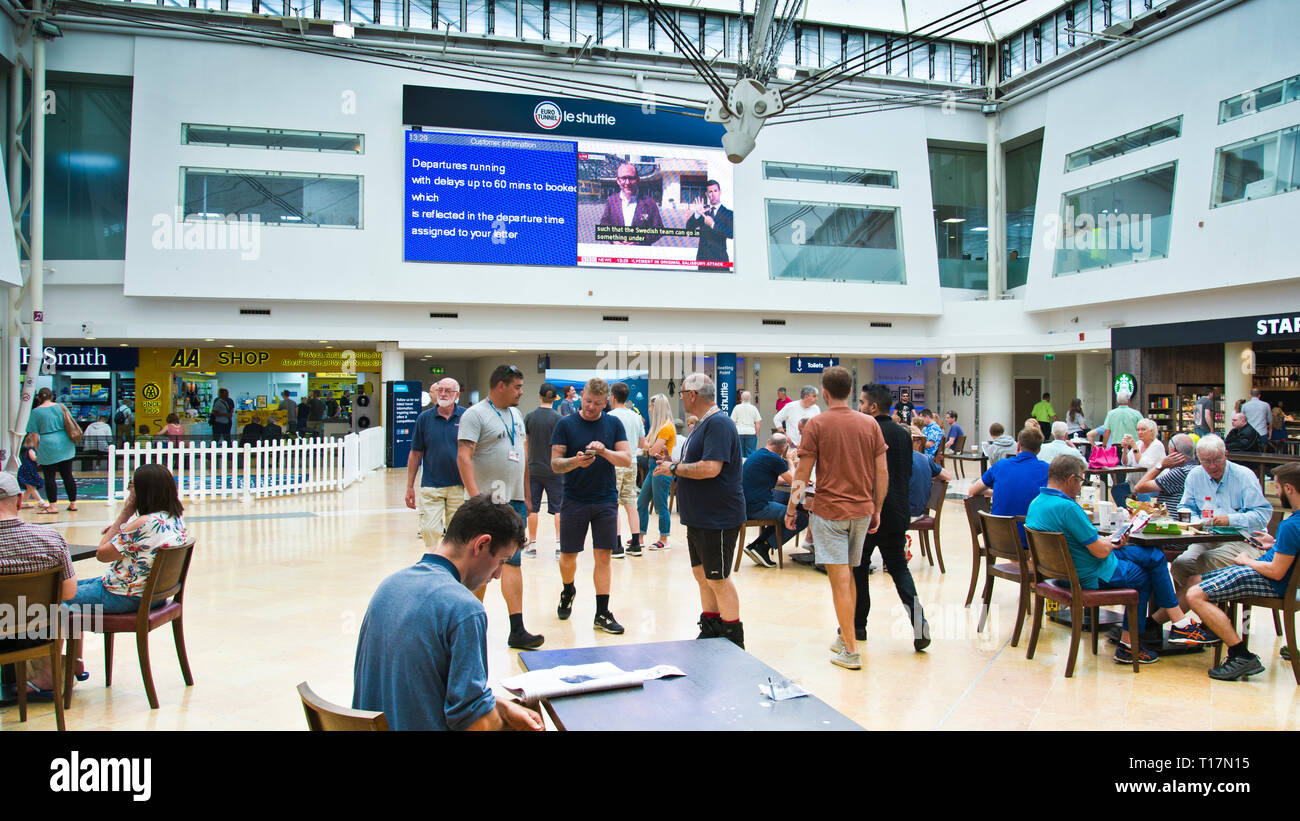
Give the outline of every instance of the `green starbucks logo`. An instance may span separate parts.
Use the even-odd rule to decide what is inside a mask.
[[[1120,373],[1116,378],[1114,382],[1114,392],[1117,394],[1125,392],[1131,395],[1136,395],[1136,379],[1131,373]]]

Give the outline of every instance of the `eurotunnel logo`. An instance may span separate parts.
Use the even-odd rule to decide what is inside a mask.
[[[143,387],[141,394],[144,399],[152,401],[158,399],[161,393],[158,383],[150,382]]]
[[[550,101],[543,101],[536,106],[533,113],[534,119],[537,125],[542,128],[548,130],[552,130],[558,127],[564,118],[561,110],[558,105]]]

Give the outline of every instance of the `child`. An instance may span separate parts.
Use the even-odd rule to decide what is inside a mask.
[[[166,438],[172,445],[179,445],[184,432],[180,424],[179,416],[175,413],[171,413],[166,418],[167,424],[160,430],[159,435]]]
[[[28,434],[24,439],[20,456],[21,460],[17,478],[24,491],[21,501],[22,507],[31,507],[26,503],[29,496],[35,501],[35,505],[44,513],[55,512],[53,506],[49,505],[41,496],[40,491],[43,486],[43,482],[36,460],[36,434]]]

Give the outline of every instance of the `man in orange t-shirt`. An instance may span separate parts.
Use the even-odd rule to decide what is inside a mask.
[[[832,663],[848,669],[861,669],[853,625],[856,596],[852,568],[860,564],[866,535],[877,531],[888,484],[885,441],[878,421],[847,406],[854,382],[849,370],[838,366],[826,368],[821,378],[828,411],[807,420],[800,443],[798,469],[794,477],[786,519],[787,528],[793,529],[796,511],[815,464],[818,479],[809,519],[818,561],[827,569],[840,635],[832,646]]]

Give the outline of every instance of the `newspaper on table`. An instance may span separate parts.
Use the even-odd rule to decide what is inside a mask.
[[[645,680],[685,675],[681,670],[670,665],[659,665],[642,670],[626,671],[609,662],[597,662],[583,665],[568,665],[531,671],[500,680],[503,687],[529,704],[536,704],[539,700],[586,693],[643,686]]]

